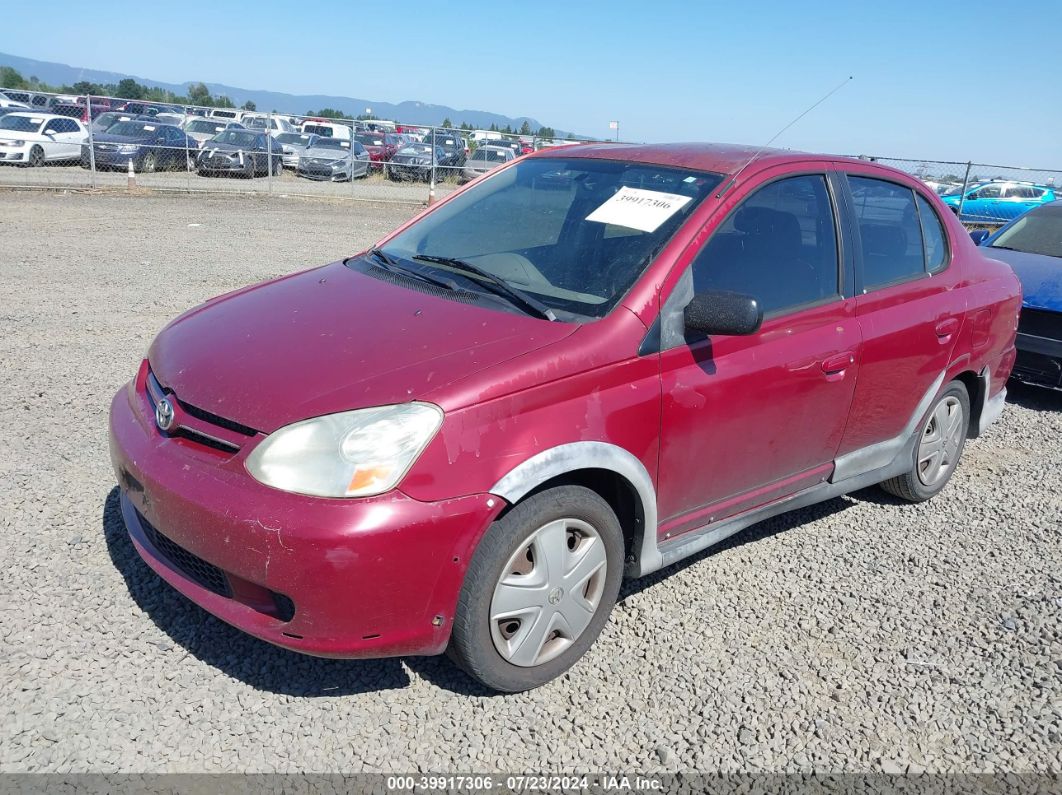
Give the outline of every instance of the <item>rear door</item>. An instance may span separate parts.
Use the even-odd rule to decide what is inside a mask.
[[[965,303],[958,263],[951,263],[952,247],[934,206],[921,191],[887,173],[844,164],[847,228],[853,240],[857,267],[855,309],[862,337],[862,353],[850,420],[838,453],[838,478],[856,473],[845,469],[844,456],[859,451],[861,455],[849,457],[853,467],[866,470],[889,464],[891,446],[871,447],[886,442],[902,443],[909,437],[911,424],[940,389],[965,317]]]

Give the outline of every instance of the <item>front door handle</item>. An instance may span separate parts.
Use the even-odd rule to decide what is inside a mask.
[[[952,317],[938,322],[935,328],[936,335],[941,342],[947,342],[958,329],[959,325],[959,319]]]
[[[821,366],[822,371],[829,377],[834,377],[830,380],[836,380],[843,377],[845,372],[855,361],[854,352],[848,351],[828,357],[822,361]]]

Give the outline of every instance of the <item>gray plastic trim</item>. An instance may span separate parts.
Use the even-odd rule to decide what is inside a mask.
[[[656,542],[658,519],[656,493],[651,477],[642,463],[630,452],[618,446],[603,442],[583,441],[560,445],[541,452],[521,463],[498,481],[489,491],[514,504],[541,484],[561,475],[583,469],[602,469],[614,472],[629,482],[639,496],[644,522],[641,545],[636,564],[628,573],[636,576],[659,567],[660,555]]]
[[[979,436],[1000,417],[1004,409],[1007,394],[1007,390],[1004,386],[997,395],[989,397],[991,382],[990,368],[986,365],[982,370],[979,377],[982,381],[982,403],[976,427],[971,429],[971,436],[975,437]]]
[[[835,469],[829,480],[834,483],[889,465],[913,435],[936,397],[944,380],[945,372],[941,372],[920,400],[907,424],[897,436],[875,444],[849,452],[835,459]]]

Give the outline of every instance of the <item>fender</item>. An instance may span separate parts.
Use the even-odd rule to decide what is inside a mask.
[[[661,557],[656,541],[658,518],[656,492],[651,476],[641,461],[624,448],[608,443],[592,441],[581,441],[556,446],[538,453],[517,466],[499,480],[489,491],[513,505],[544,482],[567,473],[585,469],[603,469],[616,473],[628,482],[640,499],[644,524],[637,560],[627,571],[630,576],[639,576],[660,567]]]

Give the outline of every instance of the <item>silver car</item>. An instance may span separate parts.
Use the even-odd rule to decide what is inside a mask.
[[[188,137],[196,141],[201,148],[206,141],[213,138],[218,134],[229,128],[243,129],[243,125],[237,122],[233,122],[222,119],[213,119],[201,117],[191,117],[183,124],[182,128]]]
[[[469,181],[515,159],[515,153],[511,148],[485,145],[478,148],[468,157],[462,170],[462,180]]]
[[[321,137],[300,155],[296,171],[298,176],[316,180],[337,181],[347,181],[357,177],[363,177],[368,174],[370,160],[368,151],[358,142],[335,138]]]
[[[288,132],[279,134],[274,137],[275,144],[283,151],[282,159],[284,167],[295,169],[297,168],[301,157],[307,149],[312,147],[321,139],[317,135],[305,133]]]

